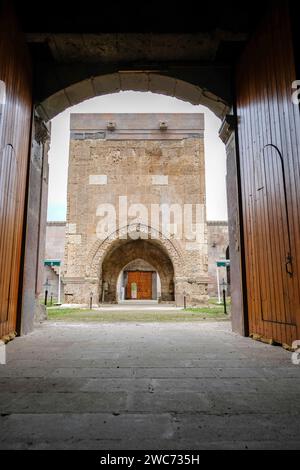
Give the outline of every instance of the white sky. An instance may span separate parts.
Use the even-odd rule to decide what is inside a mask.
[[[83,102],[66,110],[52,120],[51,145],[49,156],[50,173],[49,180],[48,221],[64,221],[66,217],[66,204],[69,149],[69,131],[70,113],[192,113],[205,112],[205,150],[206,172],[207,220],[227,220],[226,185],[226,160],[225,147],[218,136],[218,131],[222,122],[206,107],[193,105],[174,98],[148,92],[121,92],[116,94],[101,96]]]

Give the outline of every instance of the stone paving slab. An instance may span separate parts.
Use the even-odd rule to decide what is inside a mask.
[[[237,336],[231,332],[229,323],[107,324],[59,324],[47,323],[38,327],[31,335],[17,339],[7,345],[7,365],[0,367],[0,449],[212,449],[300,449],[300,367],[292,364],[290,352]]]

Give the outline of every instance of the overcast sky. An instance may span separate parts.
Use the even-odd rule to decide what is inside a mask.
[[[225,184],[226,170],[225,146],[218,137],[218,132],[221,122],[213,113],[203,106],[195,106],[172,97],[150,93],[132,92],[120,92],[120,93],[93,98],[70,108],[52,120],[51,143],[49,158],[50,171],[49,180],[48,221],[66,221],[66,203],[69,148],[69,127],[70,113],[197,113],[201,112],[205,113],[205,150],[206,172],[207,220],[227,220],[226,188]]]

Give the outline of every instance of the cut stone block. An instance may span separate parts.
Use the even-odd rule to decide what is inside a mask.
[[[107,185],[108,179],[107,175],[90,175],[89,178],[89,184],[92,185]]]

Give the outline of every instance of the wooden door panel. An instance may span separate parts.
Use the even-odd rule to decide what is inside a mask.
[[[138,287],[138,297],[142,300],[151,300],[152,296],[152,273],[150,272],[141,272]],[[139,291],[139,287],[140,289],[140,294]]]
[[[152,272],[128,272],[128,278],[126,290],[126,298],[131,300],[131,284],[134,283],[137,285],[137,300],[152,300]]]
[[[137,272],[130,272],[128,273],[127,288],[127,293],[126,297],[127,299],[131,299],[131,286],[134,282],[138,287],[139,279],[139,273]]]
[[[15,213],[17,205],[17,166],[15,154],[12,146],[6,146],[0,156],[0,258],[1,262],[0,271],[0,323],[7,323],[9,314],[12,281],[15,264],[15,238],[16,218]]]
[[[243,53],[237,68],[236,85],[240,168],[241,172],[242,207],[244,237],[249,327],[250,333],[290,345],[300,334],[299,270],[300,266],[300,207],[299,203],[300,185],[300,122],[299,107],[293,104],[291,98],[291,85],[296,77],[288,2],[282,0],[269,9],[267,16],[262,22],[260,27],[252,37]]]
[[[4,12],[0,3],[0,85],[2,89],[1,99],[0,148],[0,338],[16,331],[19,288],[20,266],[21,262],[24,215],[28,158],[29,154],[32,111],[32,95],[31,64],[26,44],[23,36],[19,31],[10,2],[4,2]]]
[[[292,286],[291,281],[293,274],[292,252],[288,209],[286,191],[286,183],[284,161],[279,149],[272,145],[267,145],[260,154],[255,163],[255,209],[254,213],[255,227],[255,248],[256,262],[258,266],[258,278],[260,289],[261,316],[263,321],[275,322],[284,324],[295,325],[295,321],[292,300]]]

